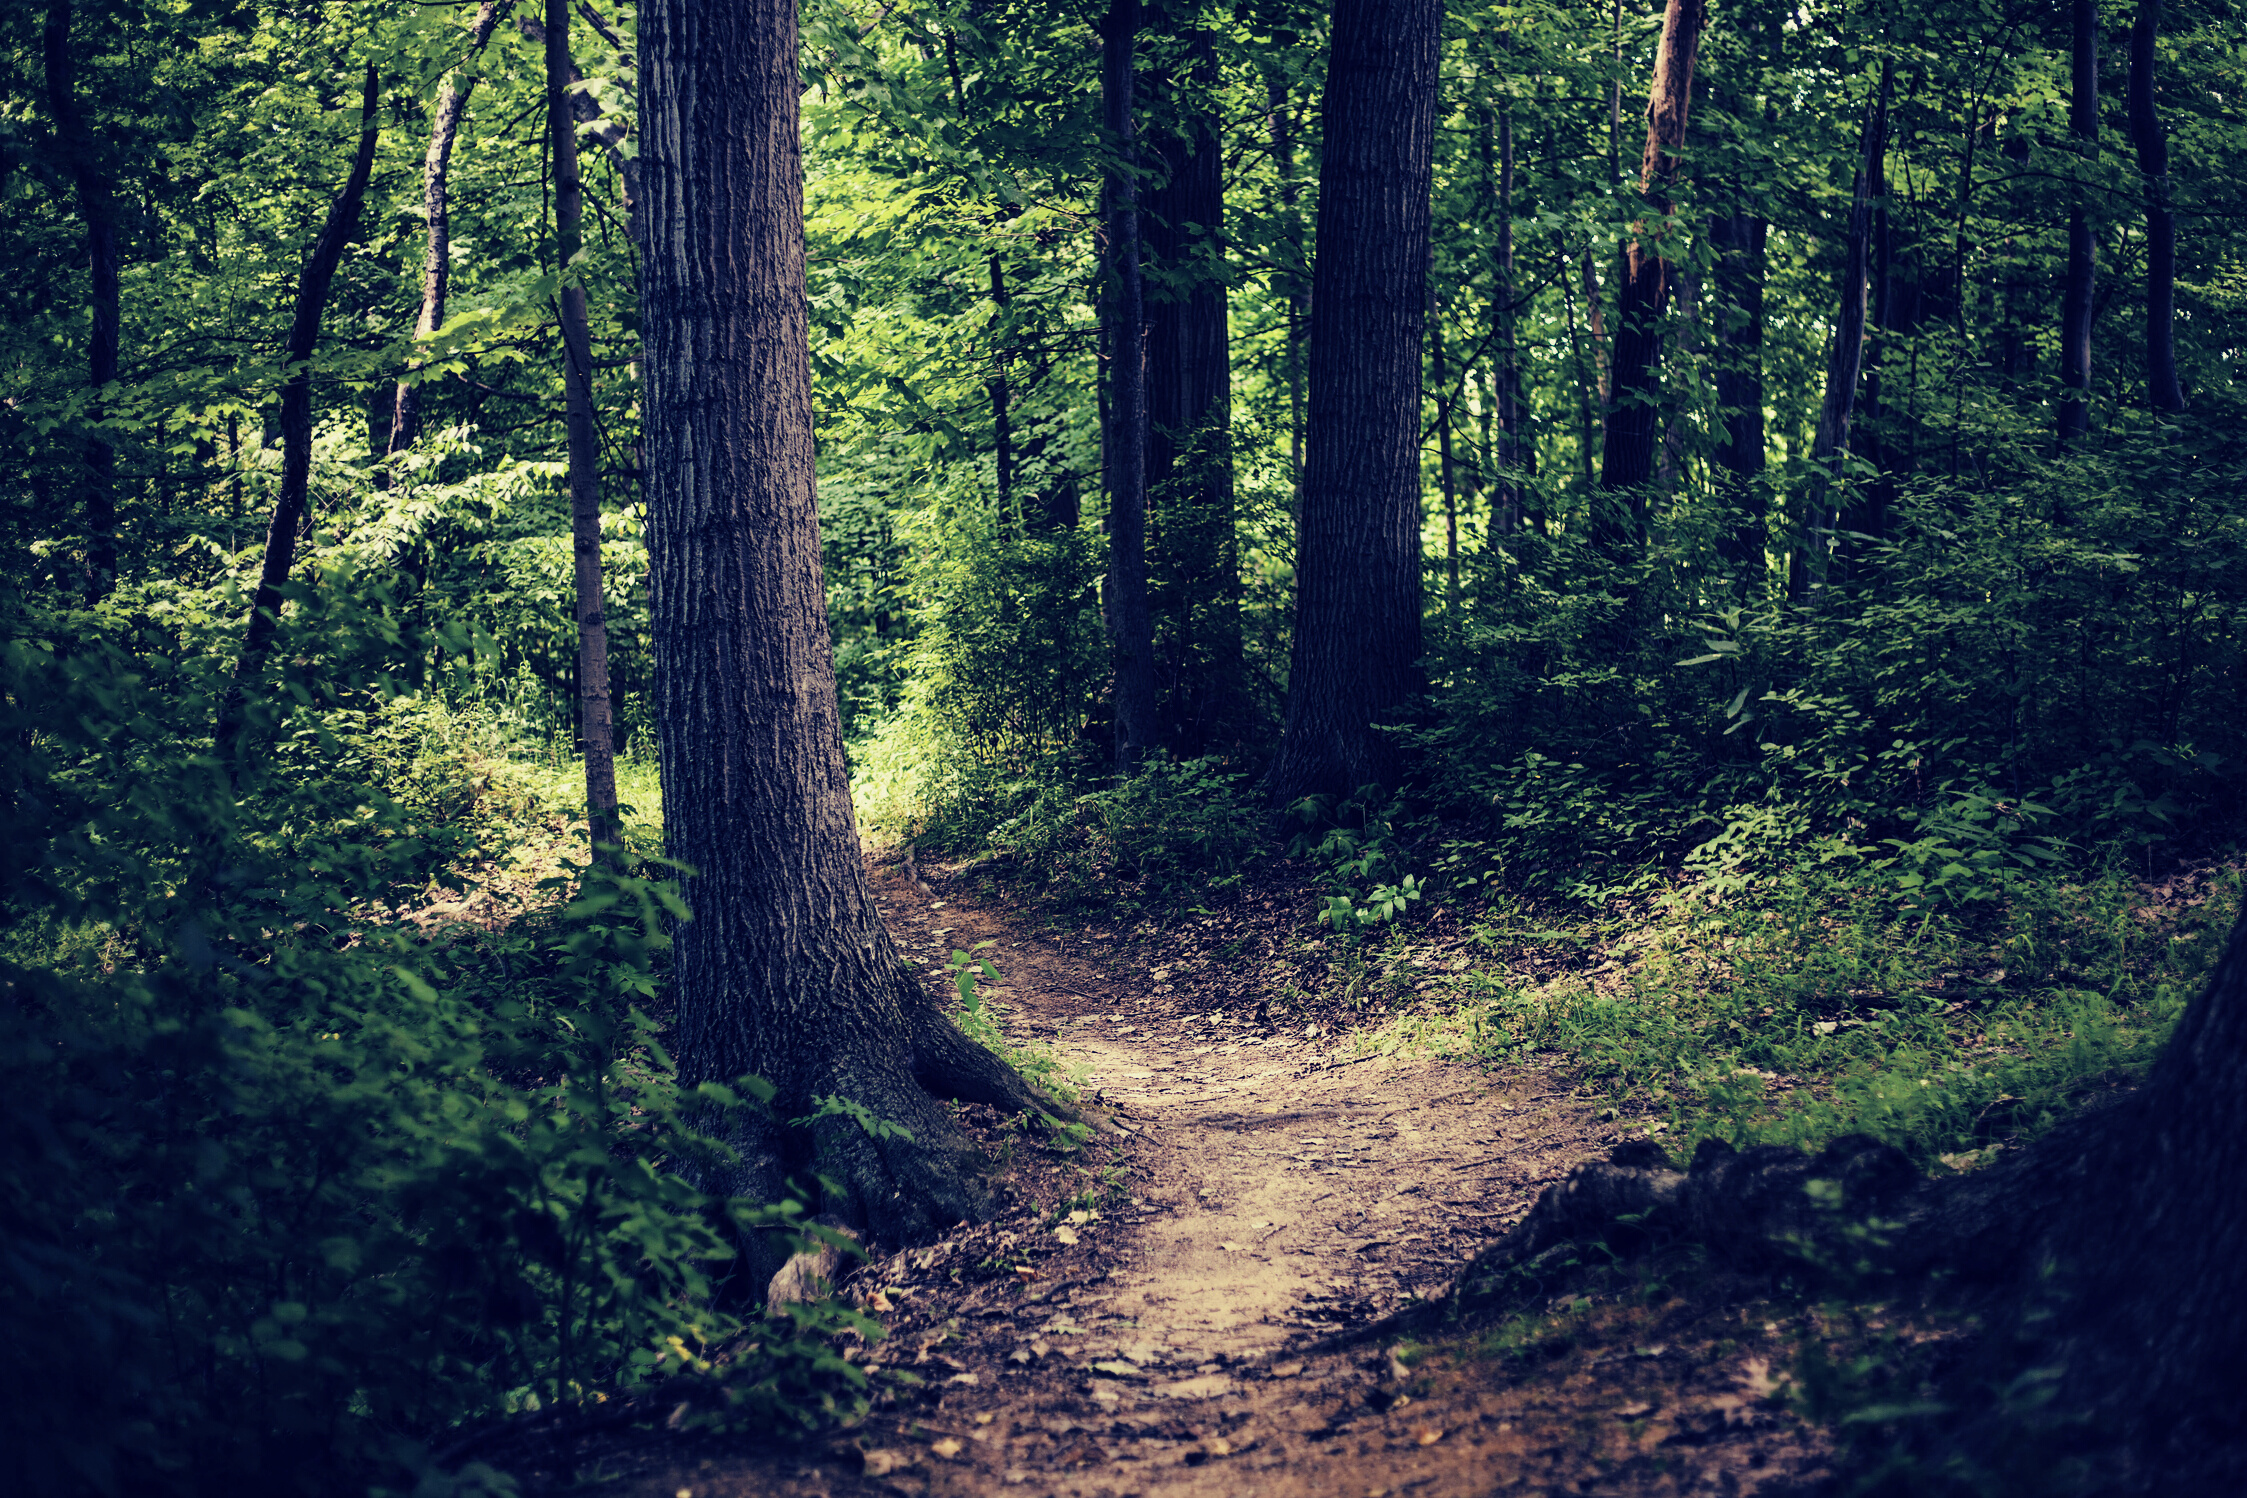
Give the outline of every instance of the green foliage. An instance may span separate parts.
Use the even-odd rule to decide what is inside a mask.
[[[1016,787],[1019,809],[991,830],[988,842],[1056,896],[1068,901],[1110,897],[1170,900],[1186,895],[1220,896],[1239,884],[1243,865],[1263,843],[1263,815],[1241,777],[1216,759],[1178,761],[1160,753],[1150,755],[1138,774],[1110,789],[1079,791],[1066,784],[1037,783]]]
[[[421,712],[383,676],[351,665],[387,616],[301,588],[282,639],[299,689],[259,713],[260,746],[280,746],[232,788],[207,747],[219,678],[208,658],[157,650],[115,615],[80,615],[44,631],[19,620],[1,651],[5,793],[18,831],[6,851],[0,1013],[1,1332],[13,1348],[0,1441],[16,1474],[41,1491],[212,1491],[256,1486],[339,1493],[404,1479],[462,1423],[696,1371],[721,1407],[762,1425],[811,1422],[853,1409],[864,1384],[825,1344],[840,1312],[818,1307],[749,1350],[711,1292],[740,1232],[800,1233],[803,1205],[711,1201],[690,1184],[696,1163],[715,1149],[687,1120],[760,1104],[761,1084],[681,1091],[645,1011],[679,901],[666,884],[589,874],[567,906],[505,933],[436,941],[390,914],[458,844],[452,771],[405,751],[389,726]],[[286,750],[323,751],[328,775],[306,775]]]

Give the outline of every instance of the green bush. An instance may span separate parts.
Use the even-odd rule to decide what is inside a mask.
[[[231,785],[208,747],[223,667],[206,656],[161,654],[113,615],[17,623],[0,646],[0,783],[14,832],[1,856],[0,1155],[0,1467],[11,1490],[68,1493],[356,1492],[409,1480],[464,1422],[636,1386],[689,1367],[730,1407],[768,1427],[852,1404],[863,1382],[825,1343],[838,1312],[818,1312],[728,1361],[739,1322],[710,1293],[741,1232],[798,1232],[801,1206],[710,1201],[689,1180],[706,1143],[688,1120],[759,1104],[754,1089],[681,1091],[643,1011],[677,898],[659,883],[601,876],[546,921],[502,935],[438,942],[388,918],[392,900],[423,883],[448,830],[363,779],[295,777],[268,747],[317,728],[337,739],[341,764],[374,764],[393,752],[380,732],[391,685],[332,648],[352,619],[342,606],[309,610],[283,632],[294,711],[261,711],[256,761]]]
[[[1020,868],[1056,893],[1071,898],[1089,898],[1120,880],[1155,898],[1220,894],[1238,885],[1242,866],[1265,841],[1264,816],[1241,777],[1216,758],[1178,761],[1159,753],[1150,756],[1138,774],[1110,789],[1080,792],[1063,783],[1033,781],[1017,787],[1019,809],[991,830],[989,844],[1012,856]]]

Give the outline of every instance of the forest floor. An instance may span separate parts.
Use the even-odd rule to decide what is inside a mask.
[[[1239,954],[1243,923],[1284,921],[1269,899],[1209,931],[1057,929],[1020,907],[889,869],[876,885],[899,943],[947,990],[952,951],[993,959],[1005,981],[983,991],[1014,1047],[1039,1047],[1073,1076],[1107,1129],[1072,1151],[971,1108],[965,1118],[1003,1163],[997,1219],[857,1267],[843,1291],[880,1314],[887,1337],[853,1354],[868,1369],[909,1370],[918,1384],[889,1380],[867,1422],[816,1447],[679,1436],[553,1452],[545,1477],[574,1476],[613,1498],[1011,1494],[1057,1498],[1456,1495],[1502,1491],[1609,1494],[1756,1493],[1792,1489],[1821,1477],[1830,1444],[1788,1406],[1780,1376],[1799,1343],[1832,1330],[1765,1282],[1607,1274],[1604,1295],[1569,1290],[1506,1320],[1444,1321],[1453,1278],[1547,1186],[1622,1137],[1559,1076],[1534,1065],[1490,1067],[1347,1053],[1331,1025],[1274,1027],[1255,983],[1215,953]]]

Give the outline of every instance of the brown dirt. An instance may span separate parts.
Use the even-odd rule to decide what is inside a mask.
[[[1057,1498],[1528,1493],[1754,1493],[1816,1476],[1826,1445],[1774,1396],[1792,1339],[1748,1288],[1678,1297],[1642,1278],[1609,1295],[1567,1295],[1478,1334],[1459,1328],[1401,1348],[1377,1324],[1396,1311],[1441,1304],[1462,1264],[1522,1214],[1539,1190],[1617,1137],[1558,1077],[1530,1066],[1489,1069],[1387,1057],[1349,1061],[1304,1034],[1274,1034],[1249,983],[1229,984],[1203,948],[1054,936],[1016,912],[890,872],[877,884],[895,934],[938,984],[949,952],[985,942],[1006,983],[989,991],[1013,1043],[1049,1046],[1117,1129],[1068,1154],[970,1109],[966,1118],[1008,1162],[1001,1219],[864,1265],[844,1287],[889,1323],[884,1341],[853,1353],[867,1368],[908,1369],[922,1383],[888,1388],[867,1423],[822,1447],[784,1450],[705,1440],[582,1453],[568,1464],[618,1498],[1011,1493]]]

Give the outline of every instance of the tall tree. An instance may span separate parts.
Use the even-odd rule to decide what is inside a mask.
[[[1884,62],[1873,99],[1869,101],[1854,172],[1850,211],[1844,232],[1843,265],[1834,334],[1829,351],[1825,388],[1811,449],[1813,472],[1789,561],[1788,596],[1800,600],[1821,577],[1836,524],[1834,505],[1841,486],[1840,459],[1849,451],[1861,377],[1865,339],[1874,197],[1885,157],[1893,68]]]
[[[1687,129],[1694,68],[1705,11],[1701,0],[1667,0],[1647,109],[1647,132],[1639,183],[1647,214],[1637,222],[1627,253],[1614,345],[1611,412],[1603,458],[1602,487],[1629,496],[1630,530],[1616,533],[1621,518],[1612,505],[1599,513],[1608,541],[1638,542],[1645,522],[1643,488],[1654,476],[1655,451],[1661,428],[1656,378],[1661,352],[1661,320],[1673,290],[1674,274],[1660,241],[1672,208],[1671,194]]]
[[[474,70],[504,10],[511,6],[514,0],[482,0],[470,28],[470,49],[466,65],[448,71],[440,81],[423,166],[423,194],[426,225],[422,301],[415,329],[418,340],[433,337],[444,325],[451,278],[450,161],[459,128],[478,75]],[[419,384],[409,377],[395,383],[386,449],[393,454],[410,448],[419,431]]]
[[[693,918],[676,929],[673,964],[677,1064],[687,1084],[761,1076],[777,1090],[770,1114],[740,1115],[726,1129],[738,1160],[709,1170],[711,1188],[769,1201],[813,1161],[832,1188],[823,1209],[893,1242],[981,1215],[989,1204],[976,1153],[936,1097],[969,1098],[1013,1110],[1058,1110],[950,1024],[898,955],[866,887],[839,724],[815,491],[796,21],[793,0],[745,0],[724,6],[665,0],[640,11],[645,431],[655,697],[668,851],[690,869],[683,888]],[[825,1100],[840,1099],[908,1132],[868,1128]],[[776,1264],[762,1245],[753,1245],[751,1270]]]
[[[2169,205],[2169,167],[2166,135],[2155,107],[2155,73],[2162,0],[2140,0],[2132,30],[2128,96],[2129,122],[2144,182],[2147,243],[2146,334],[2146,378],[2149,404],[2157,411],[2179,414],[2185,407],[2177,368],[2174,323],[2176,249],[2174,214]]]
[[[2057,417],[2058,438],[2063,446],[2089,432],[2092,361],[2092,333],[2096,307],[2095,225],[2090,213],[2082,180],[2070,182],[2068,248],[2062,308],[2060,369],[2062,390]],[[2088,171],[2097,158],[2099,110],[2097,69],[2099,32],[2097,0],[2071,0],[2071,78],[2070,133],[2074,136],[2079,172]]]
[[[315,350],[332,282],[346,246],[355,235],[377,144],[378,74],[371,62],[365,67],[360,132],[352,163],[300,273],[284,358],[285,378],[278,412],[283,464],[275,509],[266,537],[260,574],[233,679],[221,706],[214,740],[230,776],[240,776],[249,687],[261,670],[278,628],[283,588],[289,580],[298,539],[308,515],[313,429],[311,358]]]
[[[83,469],[79,487],[86,537],[86,601],[96,603],[111,591],[118,575],[114,446],[103,432],[104,408],[98,393],[118,377],[121,332],[121,256],[114,189],[102,166],[94,132],[80,104],[71,35],[73,20],[71,0],[52,0],[45,19],[43,45],[46,88],[56,136],[85,224],[89,279],[88,382],[97,395],[86,411],[90,429],[83,446]]]
[[[1147,457],[1146,328],[1135,104],[1136,52],[1141,10],[1139,0],[1111,0],[1104,20],[1102,84],[1105,123],[1114,157],[1105,185],[1107,236],[1108,409],[1103,451],[1108,503],[1109,566],[1106,605],[1113,677],[1114,763],[1118,775],[1130,775],[1158,738],[1152,620],[1148,589],[1146,533]]]
[[[1401,709],[1421,687],[1420,481],[1421,352],[1430,246],[1432,149],[1441,6],[1434,0],[1336,0],[1325,90],[1306,426],[1306,459],[1297,554],[1297,595],[1284,736],[1265,786],[1275,805],[1316,793],[1345,797],[1366,784],[1397,784],[1396,750],[1375,725]]]
[[[1178,57],[1171,67],[1150,74],[1150,93],[1175,119],[1154,145],[1158,175],[1142,214],[1147,262],[1155,286],[1147,301],[1146,389],[1147,409],[1146,481],[1152,524],[1151,558],[1159,718],[1163,742],[1183,756],[1201,753],[1241,728],[1242,659],[1231,440],[1231,368],[1227,297],[1222,250],[1224,227],[1223,159],[1210,97],[1218,84],[1215,41],[1199,26],[1174,20],[1169,40]]]
[[[553,167],[556,259],[563,277],[557,301],[562,350],[568,488],[571,502],[577,654],[578,725],[584,763],[589,842],[597,857],[620,838],[602,561],[599,444],[591,382],[594,363],[587,299],[582,282],[572,276],[583,249],[582,186],[570,87],[576,72],[570,57],[568,0],[545,0],[544,43],[548,126]]]

